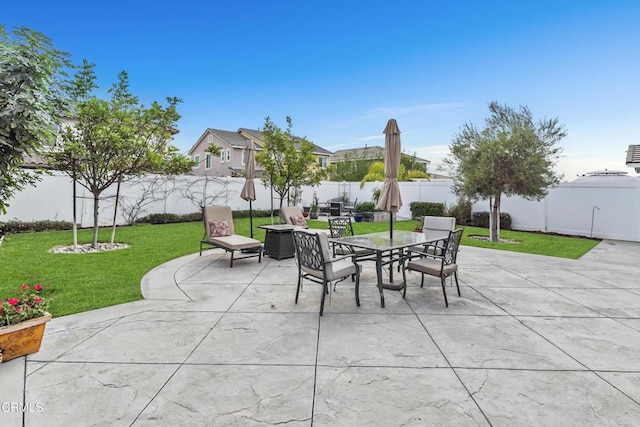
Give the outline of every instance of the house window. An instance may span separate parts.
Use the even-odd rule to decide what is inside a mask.
[[[245,159],[245,155],[247,155],[247,151],[243,149],[242,151],[241,158],[243,167],[246,163]]]
[[[227,149],[226,152],[226,161],[229,162],[231,161],[231,149]]]
[[[207,153],[205,159],[205,169],[211,169],[211,159],[212,155],[209,153]]]
[[[321,168],[325,168],[328,167],[328,158],[326,157],[318,157],[319,165]]]
[[[207,141],[209,145],[213,143],[213,135],[208,135],[207,140]]]
[[[194,155],[193,159],[196,164],[192,167],[195,169],[198,169],[200,166],[200,155]]]
[[[225,162],[225,149],[221,149],[220,152],[220,162],[223,163]]]

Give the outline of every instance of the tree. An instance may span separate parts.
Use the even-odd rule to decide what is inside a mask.
[[[280,197],[280,208],[282,208],[284,200],[289,194],[291,190],[304,185],[316,186],[325,176],[325,171],[319,168],[316,157],[313,153],[314,147],[312,143],[305,138],[296,137],[291,133],[292,119],[287,116],[287,129],[283,130],[274,124],[269,117],[266,117],[263,132],[264,145],[262,150],[256,153],[256,161],[262,165],[264,171],[262,180],[265,186],[271,186]]]
[[[39,180],[40,174],[31,172],[21,168],[24,162],[23,155],[36,154],[43,148],[53,144],[55,131],[59,115],[63,110],[65,95],[64,67],[68,66],[68,54],[54,48],[51,40],[42,34],[24,27],[18,27],[8,34],[0,24],[0,213],[6,213],[9,199],[18,191],[29,185],[33,185]]]
[[[93,214],[93,235],[92,246],[97,248],[99,203],[101,194],[113,184],[117,184],[116,210],[120,184],[123,180],[149,172],[171,174],[189,171],[193,163],[169,144],[180,116],[177,111],[178,98],[169,97],[165,108],[155,101],[147,108],[130,92],[127,73],[123,71],[118,76],[118,80],[109,90],[110,100],[100,99],[92,93],[96,87],[92,64],[84,61],[81,70],[76,73],[72,86],[73,107],[69,113],[69,124],[61,130],[56,148],[48,157],[54,167],[67,173],[92,193],[94,199]]]
[[[335,164],[335,175],[332,175],[334,181],[360,181],[368,172],[368,170],[372,163],[376,161],[382,161],[382,155],[380,154],[370,157],[367,150],[353,150],[355,151],[345,153],[343,161]]]
[[[563,176],[556,174],[553,168],[562,150],[557,144],[567,134],[563,125],[559,124],[558,118],[540,120],[534,123],[531,111],[526,107],[521,106],[518,110],[492,101],[489,105],[491,116],[486,119],[484,129],[478,130],[472,123],[465,123],[460,133],[456,134],[450,146],[450,153],[444,162],[454,173],[454,192],[459,196],[466,197],[472,200],[489,199],[490,205],[490,235],[493,242],[499,242],[499,224],[501,196],[519,195],[529,200],[539,200],[548,193],[548,188],[558,184]]]

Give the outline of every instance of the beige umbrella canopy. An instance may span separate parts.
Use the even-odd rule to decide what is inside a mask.
[[[388,122],[384,131],[385,137],[385,149],[384,153],[385,175],[385,179],[383,187],[381,191],[377,206],[381,210],[390,212],[390,237],[393,238],[393,213],[397,212],[402,206],[402,201],[398,181],[398,173],[400,165],[401,153],[400,131],[395,119],[390,119]]]
[[[245,200],[249,201],[250,225],[250,235],[253,239],[252,212],[252,201],[256,200],[255,191],[255,185],[254,181],[255,177],[255,157],[253,143],[251,141],[247,151],[246,173],[245,178],[246,178],[241,194],[241,198]]]

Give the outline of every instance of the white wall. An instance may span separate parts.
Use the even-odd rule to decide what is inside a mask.
[[[640,241],[640,181],[617,183],[564,183],[550,190],[548,196],[540,201],[528,201],[520,197],[503,197],[501,210],[511,215],[513,228],[519,230],[553,232],[565,234],[633,241]],[[0,222],[15,219],[24,221],[48,219],[72,221],[72,181],[63,175],[46,176],[36,187],[30,187],[19,193],[11,200],[7,215],[0,215]],[[400,182],[403,204],[398,217],[410,218],[409,204],[413,201],[443,202],[448,207],[455,205],[457,198],[451,191],[451,180],[434,180],[415,182]],[[175,191],[146,207],[142,216],[149,213],[189,213],[199,211],[198,205],[183,197],[186,188],[196,193],[202,192],[203,177],[184,176],[177,179],[176,187],[181,187],[183,191]],[[350,200],[371,201],[373,189],[382,187],[382,183],[366,183],[362,189],[359,183],[323,182],[320,186],[303,188],[302,200],[310,202],[315,191],[320,202],[339,196],[346,192]],[[244,178],[224,178],[208,184],[207,195],[218,195],[213,203],[230,205],[233,209],[247,210],[250,204],[239,197],[244,183]],[[84,187],[78,186],[78,222],[84,227],[92,226],[93,197]],[[111,224],[115,186],[104,193],[100,205],[100,225]],[[271,209],[270,189],[263,186],[260,180],[256,180],[256,191],[257,199],[253,204],[253,209]],[[130,200],[135,200],[141,193],[139,184],[127,183],[121,192]],[[484,201],[474,204],[474,211],[489,211],[488,202]],[[117,222],[125,224],[124,216],[120,215]],[[279,207],[279,200],[274,199],[274,207]]]

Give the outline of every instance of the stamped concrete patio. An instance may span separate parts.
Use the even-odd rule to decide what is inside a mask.
[[[380,308],[373,264],[365,263],[361,291],[361,307],[356,307],[351,282],[340,284],[319,318],[320,286],[307,282],[299,304],[294,305],[296,268],[293,260],[240,260],[230,270],[227,256],[216,250],[177,259],[152,270],[142,282],[144,301],[51,320],[40,353],[0,365],[0,402],[20,402],[26,411],[1,410],[1,426],[104,426],[335,425],[455,425],[534,426],[639,425],[640,414],[640,245],[606,240],[579,261],[466,247],[460,251],[462,298],[449,288],[450,308],[445,308],[438,279],[428,279],[424,289],[419,288],[419,274],[410,274],[406,301],[398,292],[385,292],[387,308]]]

